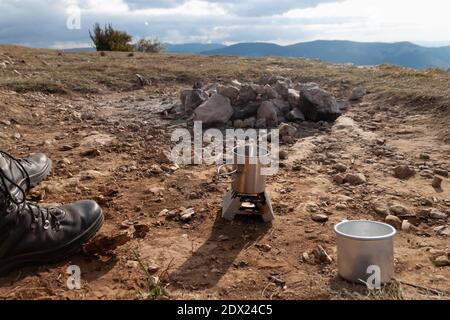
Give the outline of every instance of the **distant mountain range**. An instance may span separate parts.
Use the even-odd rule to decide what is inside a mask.
[[[215,43],[206,44],[198,43],[175,44],[164,43],[164,51],[166,52],[177,53],[191,53],[195,54],[200,53],[207,51],[216,50],[222,49],[227,47],[226,45]]]
[[[269,43],[241,43],[217,49],[202,52],[202,54],[209,55],[228,55],[253,57],[274,56],[293,57],[316,58],[326,62],[339,63],[352,63],[358,65],[367,65],[394,64],[414,68],[424,68],[433,67],[450,68],[450,46],[429,48],[417,45],[409,42],[387,43],[365,43],[346,41],[320,41],[301,43],[285,46]]]
[[[164,44],[165,52],[176,53],[184,53],[210,55],[255,57],[275,56],[290,57],[301,57],[315,59],[319,59],[326,62],[337,63],[352,63],[356,65],[369,65],[392,64],[419,69],[433,67],[450,68],[450,46],[436,47],[427,47],[421,46],[408,42],[386,43],[366,43],[347,41],[337,41],[320,40],[316,41],[308,42],[284,46],[271,43],[240,43],[228,46],[222,44],[214,43],[205,44],[199,43],[173,44]],[[95,48],[86,48],[82,49],[70,49],[66,51],[87,51],[95,50]]]

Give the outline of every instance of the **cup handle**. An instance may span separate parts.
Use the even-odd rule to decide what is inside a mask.
[[[222,164],[224,165],[220,165],[217,169],[217,173],[215,174],[219,177],[225,176],[229,176],[237,172],[237,169],[234,170],[230,172],[226,173],[221,173],[221,169],[227,166],[230,166],[230,164]]]

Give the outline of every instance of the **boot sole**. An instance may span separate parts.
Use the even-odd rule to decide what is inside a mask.
[[[102,226],[104,221],[104,216],[102,211],[99,218],[83,233],[65,245],[56,249],[48,251],[42,251],[35,253],[14,257],[2,260],[0,260],[0,277],[3,277],[16,268],[28,265],[35,265],[37,264],[42,265],[55,263],[65,259],[76,253],[80,246],[92,238]]]

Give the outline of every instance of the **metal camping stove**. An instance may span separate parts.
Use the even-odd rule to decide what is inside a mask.
[[[227,193],[224,199],[222,209],[222,218],[229,220],[233,220],[236,215],[260,215],[265,222],[269,222],[273,220],[274,216],[270,199],[265,189],[266,185],[266,176],[261,173],[261,169],[266,166],[262,160],[263,157],[269,157],[267,150],[261,149],[258,156],[257,149],[250,145],[243,145],[233,149],[234,160],[233,171],[226,173],[221,173],[221,169],[228,164],[220,166],[217,171],[218,176],[232,175],[233,178],[231,190]]]

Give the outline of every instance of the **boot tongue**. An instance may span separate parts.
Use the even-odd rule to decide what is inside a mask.
[[[64,219],[66,212],[62,209],[58,207],[54,207],[44,208],[30,202],[26,202],[22,210],[26,212],[32,216],[32,224],[35,226],[40,226],[45,229],[54,228],[59,229],[60,225],[60,222]]]

